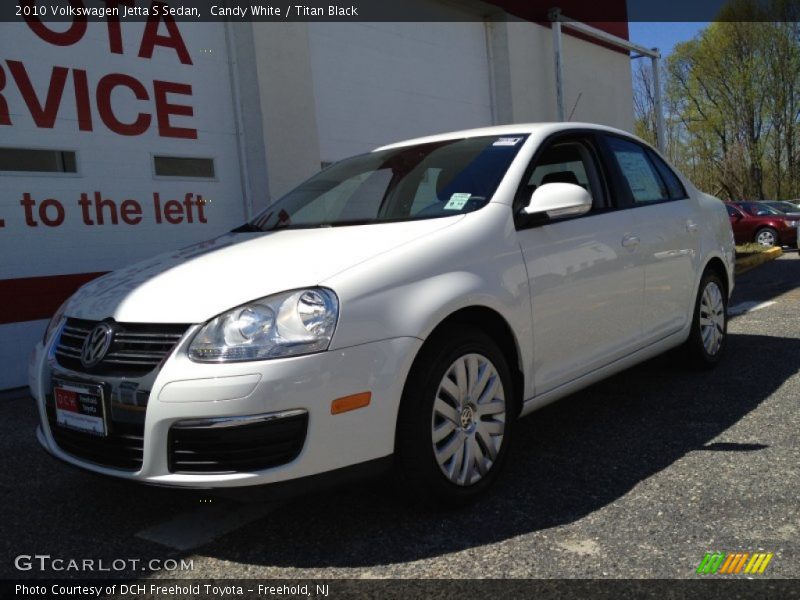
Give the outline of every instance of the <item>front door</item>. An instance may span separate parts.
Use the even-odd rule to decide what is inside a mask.
[[[622,357],[639,344],[642,321],[643,271],[633,210],[619,210],[599,159],[593,135],[573,136],[552,140],[535,158],[526,175],[517,203],[524,207],[536,187],[553,182],[575,183],[587,189],[593,197],[593,209],[583,216],[548,221],[544,224],[526,223],[523,218],[518,219],[518,237],[525,260],[531,289],[534,344],[534,373],[537,395],[546,392]]]

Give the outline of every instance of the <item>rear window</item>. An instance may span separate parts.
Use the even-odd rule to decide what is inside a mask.
[[[681,199],[689,197],[686,190],[673,170],[654,152],[648,150],[648,155],[667,187],[670,199]]]
[[[608,136],[607,140],[622,174],[629,187],[634,204],[657,202],[672,199],[670,191],[651,160],[649,159],[645,148],[635,143],[612,136]]]

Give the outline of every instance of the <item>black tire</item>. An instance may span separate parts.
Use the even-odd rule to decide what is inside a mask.
[[[415,503],[434,508],[452,508],[465,505],[475,499],[495,481],[505,461],[518,410],[513,382],[506,358],[496,343],[480,329],[462,326],[457,328],[449,328],[428,340],[415,360],[404,389],[398,418],[395,455],[396,479],[400,491]],[[505,400],[505,425],[499,448],[491,465],[483,476],[473,483],[455,483],[449,479],[437,460],[434,450],[433,430],[436,419],[452,427],[443,417],[434,417],[434,406],[440,386],[451,367],[456,361],[471,354],[476,354],[486,358],[494,368],[499,378]],[[455,428],[453,435],[469,435],[468,431]],[[439,444],[445,444],[450,437]]]
[[[727,344],[727,327],[728,319],[727,314],[728,300],[726,287],[720,276],[712,271],[706,271],[701,280],[695,304],[690,335],[684,346],[688,366],[699,369],[710,369],[715,367],[721,359]],[[721,339],[715,351],[710,351],[704,340],[704,331],[701,322],[701,318],[709,316],[707,306],[704,302],[704,295],[707,289],[712,294],[714,285],[721,294],[722,310],[721,316],[723,320],[722,324]]]
[[[776,230],[770,227],[763,227],[757,231],[754,238],[754,242],[764,246],[776,246],[780,247],[780,243],[778,233]],[[760,237],[767,234],[772,236],[773,243],[769,244],[763,243],[760,241]]]

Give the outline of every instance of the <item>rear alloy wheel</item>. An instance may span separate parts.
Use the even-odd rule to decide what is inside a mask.
[[[708,271],[704,274],[699,290],[695,308],[690,336],[686,343],[691,365],[702,368],[711,368],[718,363],[725,346],[727,334],[727,301],[724,284],[716,273]]]
[[[505,357],[494,341],[480,330],[462,327],[444,332],[429,342],[416,359],[405,388],[398,419],[396,450],[397,472],[401,491],[428,505],[451,507],[464,504],[475,498],[495,480],[504,461],[516,414],[511,375]]]
[[[768,227],[758,230],[755,237],[755,241],[760,245],[770,247],[779,245],[777,231],[771,228]]]

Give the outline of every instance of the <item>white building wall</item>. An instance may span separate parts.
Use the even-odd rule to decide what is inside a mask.
[[[573,121],[594,122],[633,131],[634,123],[630,59],[626,53],[614,51],[594,43],[577,38],[564,32],[562,37],[565,114]],[[513,21],[492,24],[493,35],[507,46],[507,56],[499,55],[508,61],[509,80],[506,84],[511,109],[504,114],[504,122],[552,121],[557,119],[552,29],[533,23]]]
[[[556,120],[552,30],[536,23],[513,21],[506,22],[400,23],[311,23],[307,27],[320,160],[334,161],[396,140],[446,131],[502,123]],[[566,34],[563,38],[565,105],[573,121],[595,122],[633,130],[630,61],[627,55]]]
[[[492,125],[491,90],[485,28],[482,22],[438,23],[309,23],[309,42],[321,160],[334,161],[398,140],[452,130]]]
[[[318,127],[314,97],[314,85],[311,68],[308,28],[307,23],[252,23],[259,97],[263,122],[263,139],[266,145],[266,166],[269,176],[269,200],[273,201],[319,170],[320,166]]]

